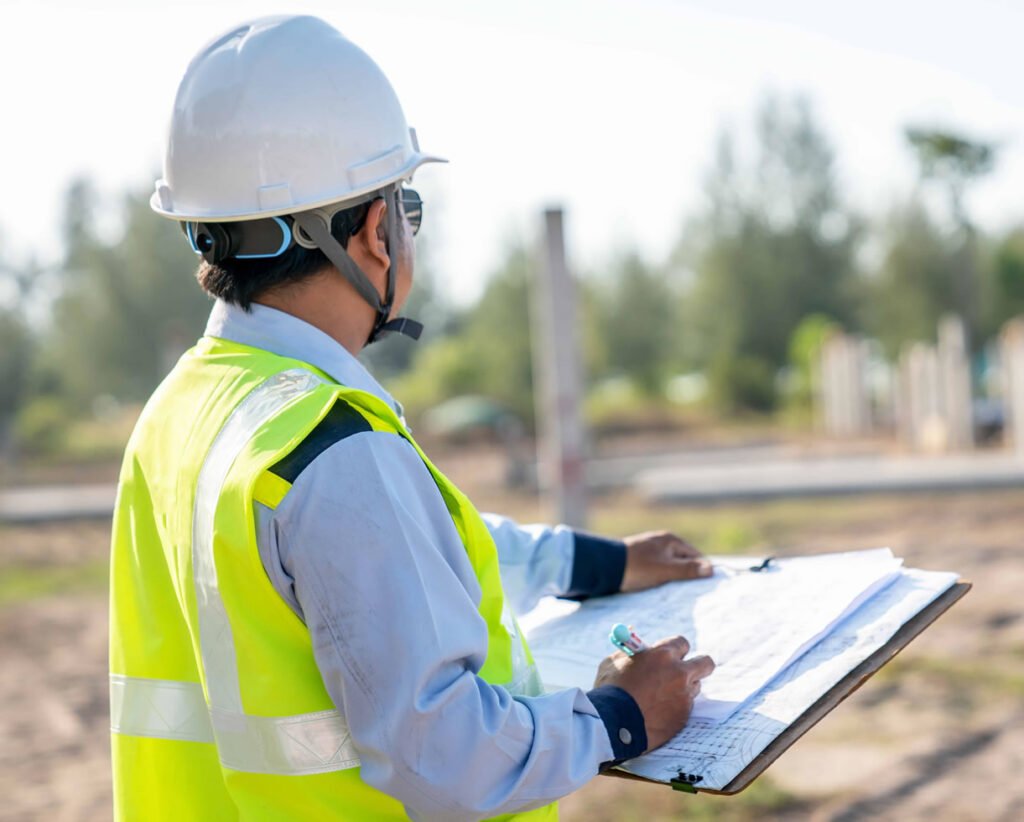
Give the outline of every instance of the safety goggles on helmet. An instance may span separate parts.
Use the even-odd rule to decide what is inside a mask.
[[[402,187],[399,191],[399,197],[401,201],[404,214],[409,223],[414,236],[418,233],[422,220],[422,200],[418,192],[412,189]]]
[[[418,192],[410,188],[402,187],[398,189],[398,197],[403,213],[408,221],[413,235],[417,235],[421,226],[423,202]],[[352,201],[343,204],[333,209],[319,209],[329,224],[338,212],[361,205],[367,206],[375,200],[381,198],[378,192],[362,200]],[[365,207],[362,213],[352,226],[348,236],[356,234],[362,229],[369,209]]]

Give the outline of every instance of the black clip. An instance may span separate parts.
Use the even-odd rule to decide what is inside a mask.
[[[697,793],[695,785],[704,779],[701,775],[692,774],[679,771],[678,776],[670,780],[670,786],[675,790],[690,793]]]
[[[770,564],[777,558],[773,556],[768,556],[760,564],[748,567],[748,570],[752,572],[758,573],[770,570]]]

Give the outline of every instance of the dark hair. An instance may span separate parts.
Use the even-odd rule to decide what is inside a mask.
[[[209,295],[239,306],[248,311],[256,298],[267,290],[283,285],[297,283],[316,274],[329,265],[327,258],[319,248],[308,249],[296,244],[279,257],[260,259],[241,259],[230,257],[215,265],[201,259],[196,275],[199,284]],[[332,216],[331,232],[345,249],[350,237],[362,228],[372,202],[366,202],[341,211]]]

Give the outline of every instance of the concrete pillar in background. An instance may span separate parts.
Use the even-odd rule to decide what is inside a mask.
[[[844,407],[845,403],[844,380],[841,373],[844,369],[845,336],[839,333],[830,336],[823,345],[820,356],[820,379],[821,405],[824,432],[831,437],[844,435],[845,419]]]
[[[868,384],[869,344],[864,338],[857,336],[848,336],[847,367],[847,378],[849,382],[850,422],[852,436],[864,436],[872,433],[873,423],[871,400]]]
[[[940,374],[940,386],[943,416],[946,424],[946,443],[948,450],[970,449],[973,445],[973,400],[966,331],[963,319],[954,315],[947,315],[939,322],[937,351]]]
[[[895,389],[894,394],[893,409],[898,435],[902,443],[909,448],[916,448],[913,412],[913,400],[910,375],[911,371],[909,360],[910,347],[904,346],[901,350],[896,364]]]
[[[820,358],[820,386],[824,429],[829,436],[844,437],[855,437],[870,433],[872,426],[870,398],[867,388],[867,365],[868,355],[866,342],[858,337],[838,333],[830,336],[823,346]]]
[[[534,395],[538,437],[538,471],[541,487],[549,489],[554,497],[556,514],[560,522],[578,528],[586,525],[586,502],[584,468],[586,433],[581,409],[582,363],[577,336],[577,302],[574,282],[566,263],[562,209],[549,209],[544,212],[542,263],[532,283],[532,302]]]
[[[939,452],[946,449],[948,436],[943,412],[939,372],[939,359],[935,347],[918,341],[905,349],[901,357],[901,379],[903,383],[905,401],[903,427],[913,448],[929,452]]]
[[[1004,437],[1017,454],[1024,458],[1024,318],[1017,318],[1007,323],[1000,334],[1000,360],[1002,375],[1002,386],[1004,417]]]

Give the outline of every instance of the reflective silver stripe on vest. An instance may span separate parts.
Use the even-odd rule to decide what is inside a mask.
[[[338,711],[333,709],[320,712],[280,717],[267,717],[210,712],[215,732],[219,757],[223,765],[234,770],[283,775],[309,775],[349,769],[360,764],[346,721]]]
[[[539,696],[545,694],[545,689],[536,665],[531,664],[520,670],[514,671],[514,679],[510,682],[500,686],[506,689],[513,696]]]
[[[149,679],[110,674],[111,731],[122,734],[210,743],[215,740],[201,684],[196,683]]]
[[[294,369],[270,377],[250,393],[231,414],[214,441],[199,473],[193,518],[192,549],[202,662],[206,677],[210,716],[221,762],[234,770],[289,775],[324,773],[357,766],[359,762],[345,719],[337,710],[282,717],[249,716],[243,710],[236,655],[230,622],[219,590],[213,543],[215,514],[228,473],[240,453],[259,430],[289,404],[315,389],[323,381],[306,370]]]
[[[136,736],[206,743],[215,742],[214,723],[217,727],[216,740],[221,763],[234,770],[284,774],[325,772],[355,766],[347,752],[350,744],[347,727],[336,710],[284,717],[237,716],[214,712],[211,719],[200,683],[150,679],[110,674],[111,730],[115,733]]]
[[[232,714],[243,713],[231,626],[219,590],[213,543],[215,514],[226,478],[237,457],[260,428],[292,401],[314,389],[321,381],[309,372],[297,369],[280,373],[266,380],[251,392],[231,414],[216,437],[201,468],[197,484],[192,527],[192,557],[199,623],[201,653],[211,708]]]
[[[544,693],[544,688],[536,665],[528,661],[525,645],[516,620],[508,605],[507,599],[503,608],[501,619],[503,626],[510,635],[511,645],[512,680],[502,686],[514,696],[537,696]]]

